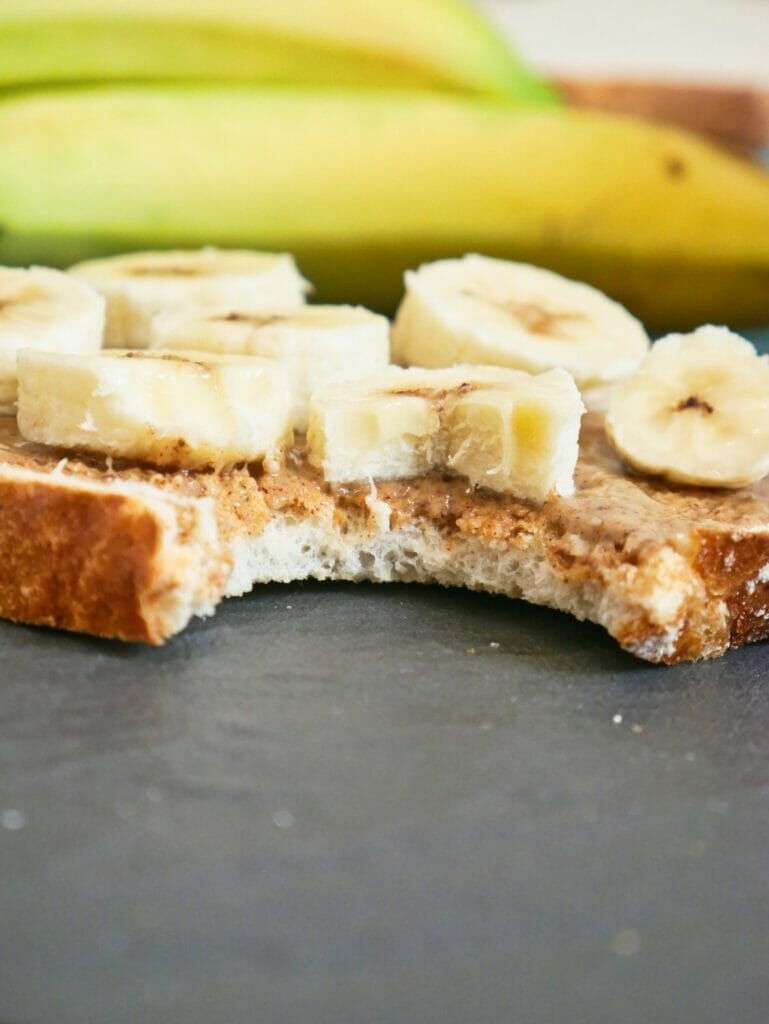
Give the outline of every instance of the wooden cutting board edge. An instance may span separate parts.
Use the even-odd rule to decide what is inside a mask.
[[[662,81],[626,78],[584,78],[558,75],[554,79],[556,86],[569,104],[576,107],[634,115],[696,131],[730,147],[742,150],[754,150],[769,146],[769,89],[745,86]]]

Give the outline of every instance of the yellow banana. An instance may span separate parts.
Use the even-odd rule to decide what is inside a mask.
[[[4,0],[0,6],[0,85],[97,81],[225,80],[403,87],[427,87],[497,95],[529,102],[554,102],[555,93],[529,71],[483,18],[462,0],[263,0]]]
[[[0,103],[0,262],[68,264],[82,258],[137,248],[215,244],[295,252],[302,271],[316,284],[318,301],[355,302],[390,311],[402,295],[404,268],[473,251],[535,263],[598,286],[642,318],[649,327],[683,328],[709,320],[737,326],[769,322],[769,175],[686,133],[607,115],[557,110],[523,110],[420,93],[316,92],[225,87],[112,87],[11,98]]]

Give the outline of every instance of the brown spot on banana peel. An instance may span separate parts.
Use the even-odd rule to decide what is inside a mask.
[[[674,155],[669,155],[664,162],[664,169],[666,176],[674,180],[680,180],[686,177],[688,170],[688,166],[682,158]]]

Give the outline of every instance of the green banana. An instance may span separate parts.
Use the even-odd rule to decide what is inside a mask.
[[[105,87],[97,90],[9,98],[0,103],[0,262],[66,265],[82,258],[141,247],[239,245],[294,251],[322,301],[357,301],[389,311],[401,296],[403,269],[423,261],[474,251],[534,262],[597,285],[639,314],[649,327],[684,328],[710,320],[740,326],[769,322],[769,174],[680,131],[599,114],[557,110],[522,110],[419,93],[344,93],[226,87],[186,88]]]
[[[434,88],[500,96],[526,103],[554,103],[556,93],[528,70],[484,19],[460,0],[279,0],[104,0],[4,0],[0,6],[0,85],[16,87],[42,83],[145,80],[232,80],[310,84]]]

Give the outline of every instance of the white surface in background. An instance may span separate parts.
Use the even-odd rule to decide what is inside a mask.
[[[521,53],[543,70],[595,75],[665,77],[686,80],[708,80],[769,86],[769,0],[476,0],[511,36]]]

